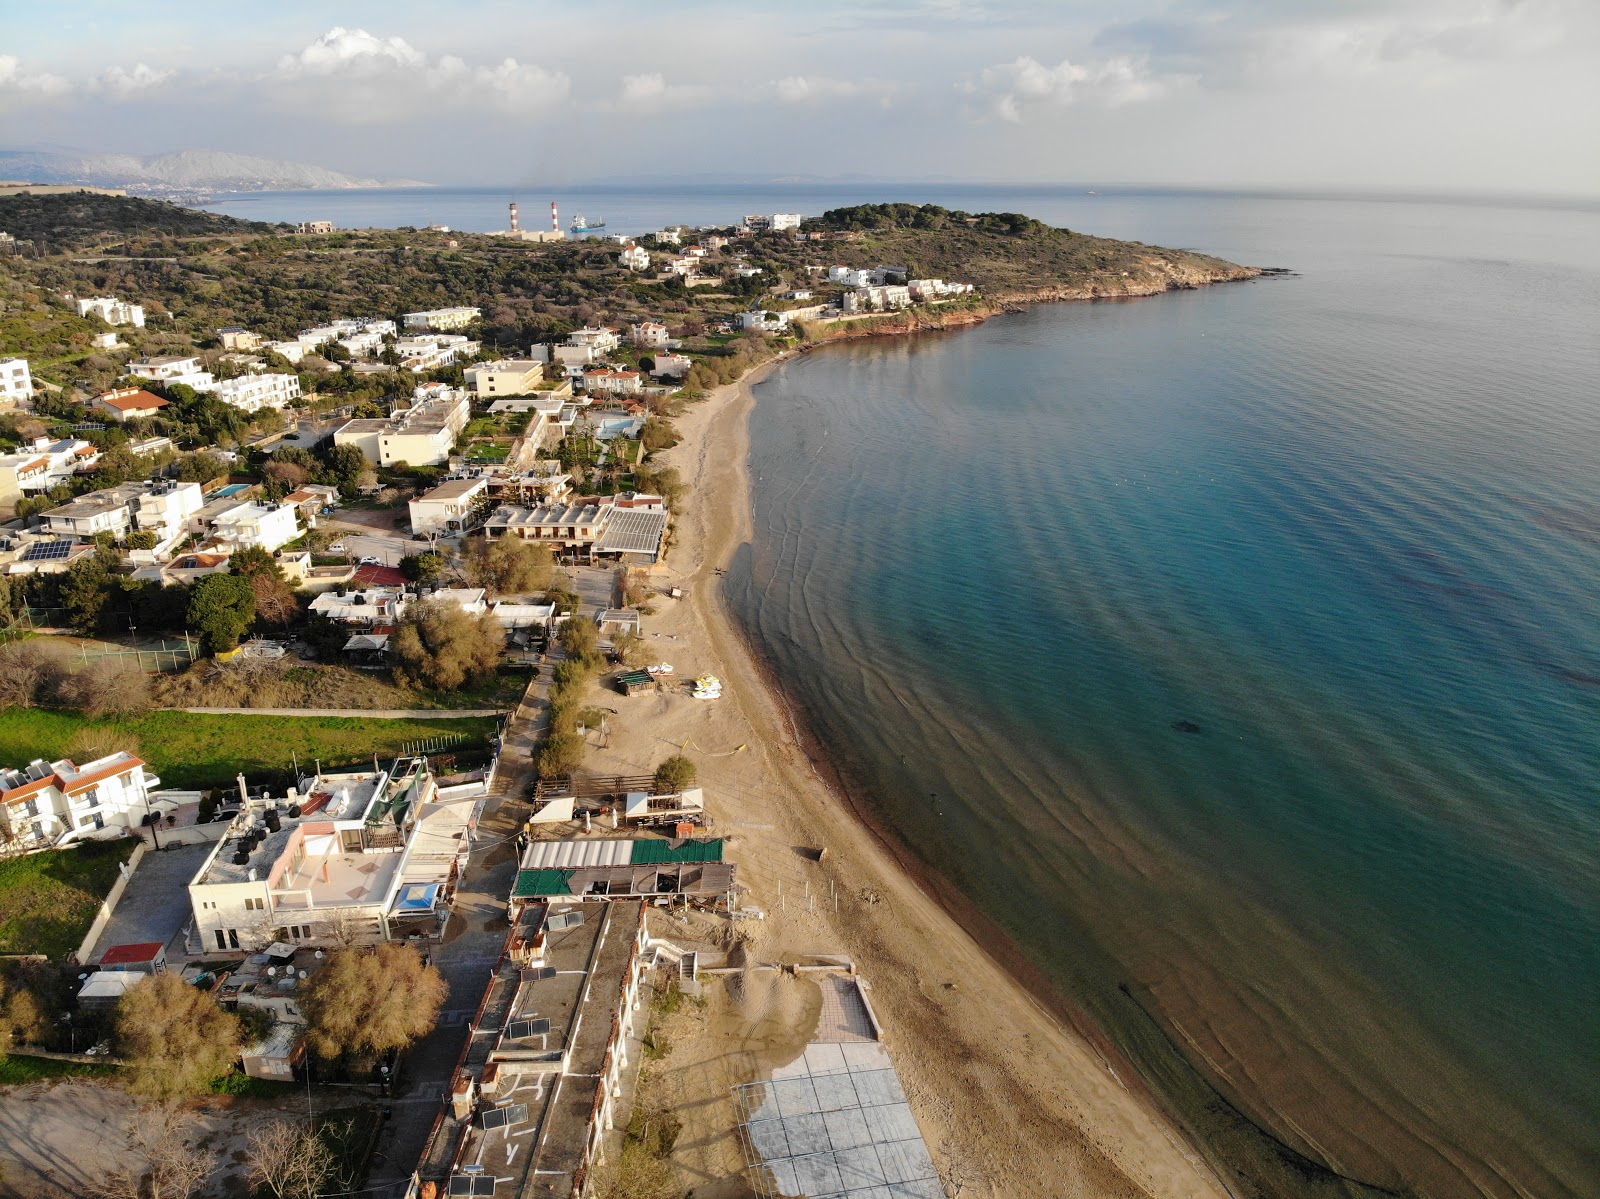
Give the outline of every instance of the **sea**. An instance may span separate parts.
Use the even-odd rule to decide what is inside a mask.
[[[1081,231],[1203,251],[1292,274],[1137,300],[1038,306],[959,331],[834,346],[787,363],[759,385],[751,422],[754,532],[725,581],[734,613],[861,805],[987,922],[1047,981],[1063,1011],[1098,1028],[1222,1171],[1236,1195],[1600,1196],[1600,204],[1477,199],[856,184],[608,190],[550,198],[619,232],[890,199],[1025,213]],[[244,196],[215,207],[256,219],[500,229],[506,192]],[[526,226],[545,198],[520,196]]]

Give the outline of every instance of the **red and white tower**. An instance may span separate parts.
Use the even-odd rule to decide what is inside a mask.
[[[558,211],[556,201],[551,201],[551,226],[552,232],[559,233]]]
[[[509,203],[510,223],[510,231],[516,234],[519,230],[519,217],[518,206],[515,202]]]

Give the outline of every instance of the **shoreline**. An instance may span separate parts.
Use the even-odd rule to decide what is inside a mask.
[[[858,962],[883,1013],[915,1108],[947,1183],[957,1193],[1058,1193],[1072,1173],[1084,1186],[1108,1195],[1214,1195],[1230,1190],[1106,1033],[1036,968],[972,902],[927,867],[855,797],[844,772],[806,728],[804,717],[750,642],[723,594],[721,571],[753,534],[748,420],[756,402],[754,388],[788,362],[832,339],[790,351],[716,390],[676,422],[684,441],[662,459],[679,467],[692,491],[669,568],[683,587],[716,666],[750,732],[768,787],[782,788],[786,823],[827,844],[834,874],[846,874],[861,904],[817,921]],[[794,919],[770,920],[774,896],[759,892],[758,900],[769,907],[769,939],[782,944]],[[717,763],[702,763],[708,787],[721,788]],[[772,828],[773,825],[722,817],[736,827]],[[776,815],[740,804],[737,816]]]

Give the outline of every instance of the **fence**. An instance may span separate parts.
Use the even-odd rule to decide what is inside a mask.
[[[74,957],[78,964],[86,963],[97,941],[103,933],[135,870],[149,849],[148,843],[141,841],[123,867],[119,877],[100,906],[99,911]]]

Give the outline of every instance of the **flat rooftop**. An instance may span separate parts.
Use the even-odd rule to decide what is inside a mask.
[[[576,1171],[581,1167],[590,1118],[643,913],[642,904],[624,903],[582,913],[582,924],[551,930],[548,918],[580,911],[577,907],[531,905],[523,911],[506,942],[542,943],[542,959],[525,966],[506,953],[497,967],[477,1025],[472,1029],[459,1074],[479,1084],[488,1070],[499,1078],[493,1095],[480,1098],[476,1112],[459,1120],[447,1102],[418,1166],[420,1179],[437,1182],[442,1196],[451,1174],[473,1166],[497,1181],[496,1194],[524,1199],[564,1199],[571,1194]],[[527,1119],[496,1128],[484,1128],[484,1111],[513,1105],[526,1105]],[[516,1021],[549,1020],[549,1032],[517,1038],[508,1035]]]

